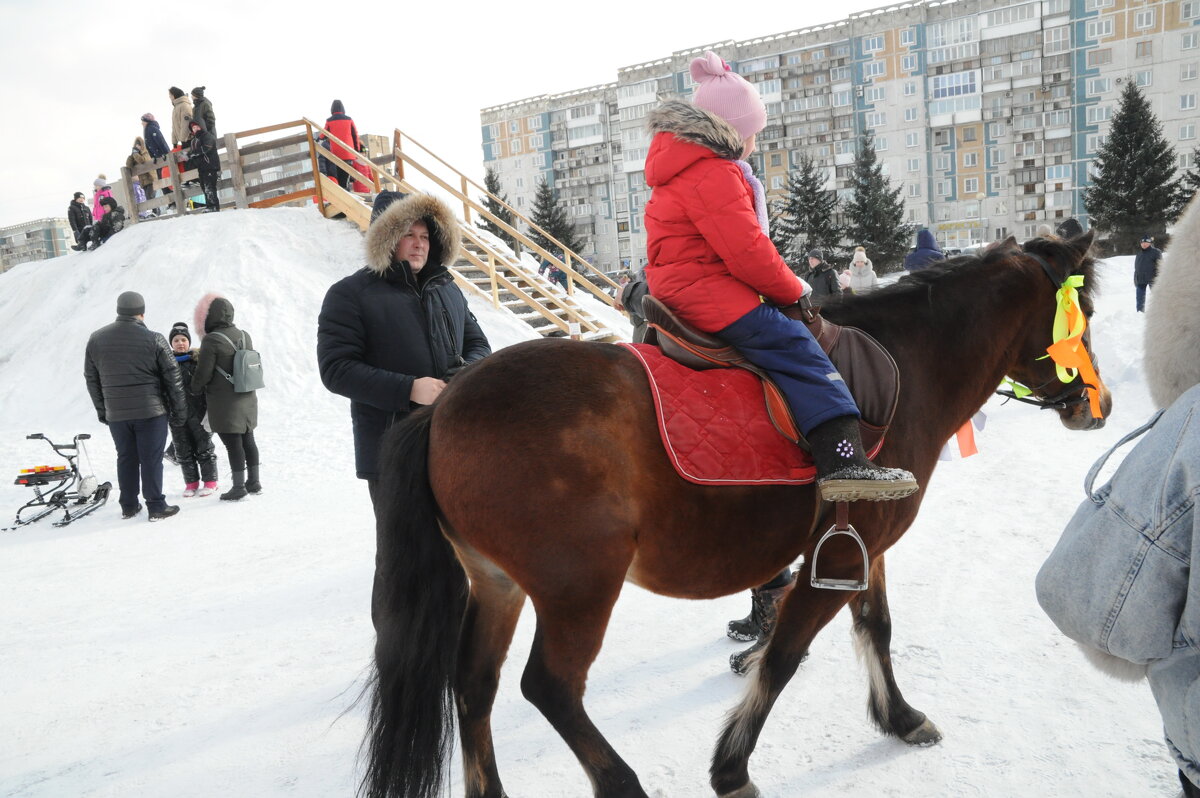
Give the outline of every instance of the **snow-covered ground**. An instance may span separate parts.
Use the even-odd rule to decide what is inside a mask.
[[[42,524],[0,537],[0,796],[345,796],[354,791],[364,712],[355,702],[373,645],[368,605],[373,560],[373,524],[365,486],[354,479],[348,402],[323,390],[315,369],[315,319],[326,287],[361,264],[361,236],[350,224],[323,221],[312,210],[238,211],[135,226],[95,253],[22,266],[0,276],[0,475],[50,460],[46,445],[23,437],[38,430],[57,438],[92,432],[91,461],[102,480],[116,476],[112,442],[94,417],[82,379],[83,348],[90,331],[111,321],[117,294],[130,288],[146,295],[148,326],[164,332],[208,290],[224,292],[263,353],[268,388],[260,394],[264,494],[236,504],[179,497],[183,480],[167,465],[168,498],[182,504],[182,514],[162,524],[120,520],[114,501],[97,515],[61,530]],[[1149,689],[1113,682],[1093,671],[1041,613],[1034,598],[1033,577],[1080,498],[1082,477],[1094,458],[1152,411],[1140,370],[1142,317],[1134,313],[1130,257],[1103,265],[1104,287],[1093,323],[1102,374],[1115,395],[1112,419],[1103,431],[1072,434],[1048,414],[1023,405],[989,402],[979,456],[940,464],[917,523],[888,555],[895,669],[905,696],[943,729],[942,744],[918,750],[879,735],[865,718],[866,676],[853,656],[845,614],[831,623],[776,706],[750,765],[764,796],[1169,796],[1178,792]],[[706,767],[723,714],[736,702],[746,682],[728,673],[725,621],[748,610],[746,596],[699,602],[668,600],[629,586],[618,603],[603,651],[591,673],[587,703],[595,720],[657,798],[709,796]],[[493,715],[501,773],[513,798],[589,795],[590,789],[568,748],[519,693],[518,679],[532,636],[531,612],[525,612]],[[496,348],[533,335],[483,303],[471,303]],[[0,484],[0,524],[26,498],[22,488]],[[456,761],[451,795],[463,794]]]

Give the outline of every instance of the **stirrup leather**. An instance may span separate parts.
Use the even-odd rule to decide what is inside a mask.
[[[869,571],[869,557],[864,543],[858,532],[848,521],[848,503],[839,501],[836,505],[836,515],[835,522],[820,538],[813,552],[810,573],[810,585],[814,588],[848,591],[864,591],[868,589]],[[826,577],[819,577],[817,571],[819,553],[827,541],[838,536],[848,536],[857,543],[862,557],[862,579],[853,579]]]

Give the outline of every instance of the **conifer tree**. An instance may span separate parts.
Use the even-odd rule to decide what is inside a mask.
[[[1180,180],[1175,176],[1176,160],[1174,149],[1163,136],[1161,121],[1155,116],[1148,102],[1133,80],[1128,80],[1122,93],[1119,106],[1111,124],[1107,140],[1096,155],[1094,175],[1085,195],[1085,205],[1092,225],[1107,234],[1111,246],[1119,253],[1136,252],[1136,242],[1145,234],[1161,236],[1178,213]]]
[[[823,249],[828,260],[839,247],[843,235],[837,224],[838,202],[835,192],[827,190],[824,170],[806,153],[802,153],[797,170],[789,175],[784,197],[774,203],[771,227],[771,237],[781,255],[793,270],[799,271],[807,267],[806,253],[815,248]]]
[[[532,213],[530,218],[532,222],[573,251],[578,252],[583,246],[583,242],[577,237],[577,233],[565,209],[557,203],[554,191],[545,180],[540,180],[537,186]],[[532,228],[529,233],[529,238],[548,252],[560,256],[559,247],[551,242],[541,233]]]
[[[878,273],[897,270],[901,267],[914,231],[914,225],[904,223],[904,204],[900,196],[902,186],[892,187],[877,159],[872,134],[862,136],[856,157],[851,183],[853,198],[843,206],[847,221],[845,234],[850,246],[863,246]]]
[[[486,197],[483,202],[484,207],[492,214],[510,227],[514,226],[514,213],[505,206],[508,202],[508,196],[501,193],[502,189],[498,173],[495,169],[489,166],[486,170],[485,177],[485,188],[490,196]],[[511,248],[516,251],[515,241],[512,235],[505,231],[488,217],[482,217],[476,220],[476,225],[502,240]],[[494,198],[499,198],[504,204]]]

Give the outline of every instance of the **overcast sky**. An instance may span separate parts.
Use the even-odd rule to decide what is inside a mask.
[[[479,112],[482,107],[614,81],[618,68],[664,57],[675,51],[729,39],[746,39],[835,20],[881,3],[855,2],[848,6],[793,2],[748,3],[741,18],[729,6],[619,0],[588,3],[536,0],[517,2],[296,2],[211,0],[201,3],[121,3],[0,0],[0,102],[5,122],[0,127],[0,226],[51,216],[64,216],[73,191],[90,192],[99,172],[116,181],[135,137],[141,134],[140,115],[152,111],[170,136],[169,87],[206,86],[221,134],[307,117],[323,122],[333,99],[341,99],[362,133],[388,134],[397,126],[437,151],[444,159],[473,176],[482,176]]]

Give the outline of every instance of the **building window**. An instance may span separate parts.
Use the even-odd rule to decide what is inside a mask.
[[[977,140],[978,130],[975,126],[966,127],[961,130],[961,137],[963,142],[973,142]]]
[[[993,138],[998,138],[1005,135],[1007,131],[1005,122],[991,122],[989,125],[989,135]]]
[[[880,86],[872,86],[866,88],[864,94],[864,101],[867,103],[874,103],[884,101],[886,96],[886,91],[884,87]]]
[[[1197,19],[1200,15],[1200,0],[1185,0],[1181,5],[1181,19],[1186,20]]]
[[[1113,20],[1111,16],[1098,19],[1090,20],[1086,23],[1086,37],[1089,39],[1096,39],[1111,36],[1113,32]]]
[[[1007,189],[1007,176],[1002,174],[993,174],[989,176],[990,184],[990,188],[992,192],[998,192]]]
[[[1058,110],[1056,111],[1045,112],[1044,127],[1062,127],[1070,125],[1070,111],[1066,110]]]
[[[776,175],[778,176],[772,176],[771,181],[771,189],[773,190],[784,189],[785,177]]]
[[[824,49],[816,49],[811,54],[811,60],[815,62],[825,59],[826,54]]]
[[[967,152],[962,154],[962,164],[963,168],[977,167],[978,163],[978,154],[974,152]]]
[[[1136,43],[1135,53],[1135,57],[1140,58],[1147,58],[1152,57],[1153,53],[1152,41],[1141,41]]]
[[[1045,178],[1046,182],[1068,180],[1071,178],[1071,165],[1067,164],[1046,167]]]
[[[1139,30],[1144,30],[1154,27],[1154,9],[1146,9],[1148,10],[1138,11],[1135,16],[1135,28]]]
[[[1087,154],[1093,154],[1099,150],[1106,143],[1107,135],[1103,134],[1089,134],[1086,138],[1086,148]]]
[[[904,120],[907,122],[917,121],[919,113],[917,107],[909,107],[904,110]]]
[[[917,68],[917,55],[906,55],[902,57],[902,69],[907,72],[914,72]]]
[[[1104,105],[1102,106],[1089,106],[1087,109],[1086,118],[1088,124],[1096,124],[1109,121],[1111,118],[1111,106]],[[1183,100],[1181,96],[1181,109],[1183,105]],[[1194,94],[1192,96],[1194,101]]]
[[[830,80],[833,82],[843,82],[852,80],[851,69],[849,66],[843,66],[841,67],[836,67],[830,70]]]
[[[1180,140],[1190,140],[1195,138],[1195,124],[1185,124],[1180,127],[1179,136]]]
[[[1197,62],[1189,62],[1181,65],[1180,72],[1180,80],[1183,81],[1196,79],[1198,75],[1197,66]]]
[[[1055,53],[1064,52],[1070,50],[1070,30],[1068,26],[1059,27],[1047,29],[1044,34],[1044,44],[1043,49],[1045,54],[1049,55]]]
[[[949,144],[949,130],[944,129],[934,131],[934,146],[944,146]]]
[[[1005,148],[996,147],[990,148],[990,159],[993,166],[1004,164],[1007,160],[1007,154]]]
[[[1181,49],[1186,50],[1195,49],[1200,38],[1200,35],[1194,32],[1183,34],[1181,40]]]
[[[906,133],[905,147],[917,147],[920,143],[920,135],[917,131],[913,131]]]
[[[951,156],[948,154],[937,154],[935,161],[935,169],[942,171],[948,171],[951,167]]]
[[[978,89],[976,81],[976,71],[968,71],[937,76],[930,79],[930,94],[933,99],[952,97],[976,93]]]
[[[921,195],[921,187],[919,183],[910,183],[908,186],[908,196],[914,198],[919,198]]]
[[[886,112],[870,112],[865,115],[865,125],[869,128],[877,128],[886,127],[887,123],[886,118]]]
[[[915,42],[915,31],[911,28],[906,28],[901,30],[900,35],[900,46],[912,46]]]
[[[877,61],[866,62],[863,66],[863,75],[864,79],[869,79],[885,75],[885,63],[882,61]]]
[[[907,170],[910,172],[920,172],[920,158],[912,158],[907,160]]]
[[[835,155],[853,154],[855,150],[855,142],[851,139],[844,139],[834,143],[834,151]]]
[[[1085,5],[1085,10],[1090,11],[1096,10],[1098,9],[1112,7],[1114,3],[1114,0],[1086,0]]]
[[[1105,93],[1111,90],[1111,78],[1093,78],[1088,80],[1087,85],[1087,94],[1098,94]]]
[[[1095,67],[1110,64],[1112,61],[1112,51],[1110,47],[1105,49],[1088,51],[1087,56],[1087,63],[1089,67]]]
[[[935,181],[935,193],[939,196],[948,196],[950,192],[951,181],[943,180]]]
[[[1179,104],[1180,110],[1192,110],[1196,109],[1196,93],[1190,93],[1181,95]]]
[[[884,49],[884,40],[882,35],[876,35],[867,37],[862,38],[863,52],[870,53]]]
[[[847,90],[847,91],[834,92],[831,96],[832,106],[835,107],[845,107],[851,105],[851,92]]]
[[[1147,87],[1152,85],[1152,70],[1142,70],[1135,73],[1135,82],[1138,87]]]
[[[874,139],[874,147],[877,152],[887,151],[888,147],[888,141],[886,137],[882,136],[879,136]],[[886,174],[886,163],[884,169]]]

